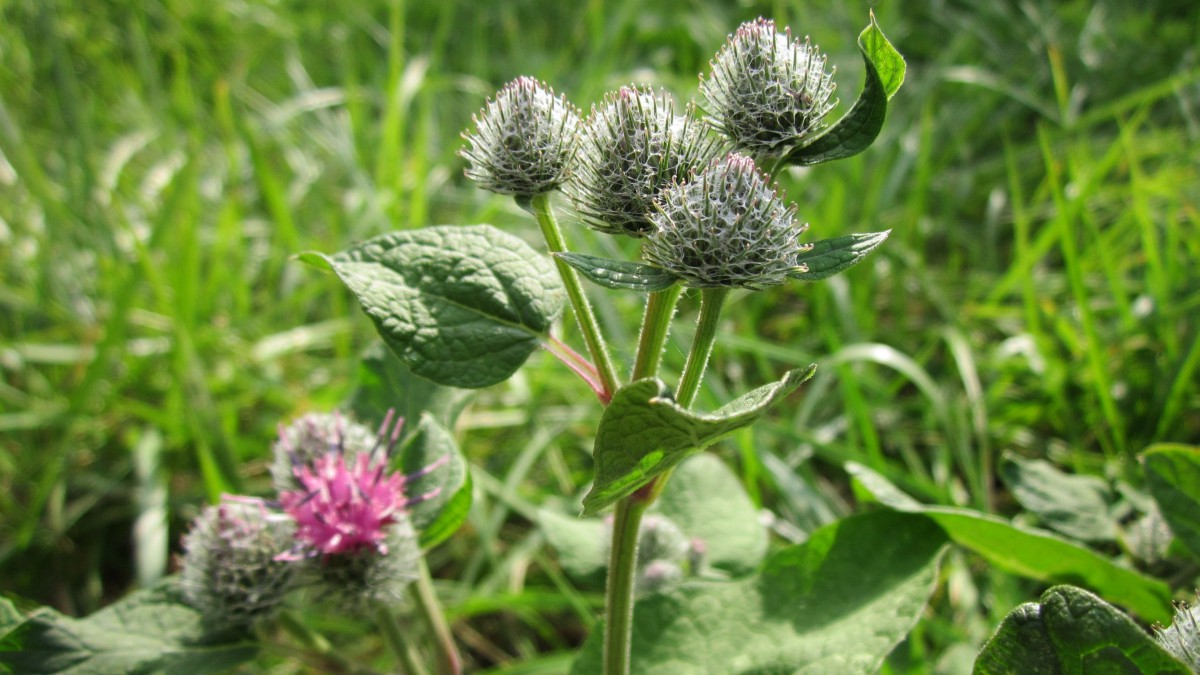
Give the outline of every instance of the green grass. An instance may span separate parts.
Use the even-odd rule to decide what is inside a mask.
[[[275,425],[303,411],[333,407],[344,398],[372,330],[337,284],[289,259],[300,250],[336,250],[375,233],[430,224],[492,222],[537,240],[536,226],[508,201],[480,192],[463,179],[459,134],[495,88],[519,74],[536,75],[585,108],[616,85],[647,81],[689,98],[707,61],[738,22],[762,14],[790,24],[829,51],[845,105],[862,82],[853,39],[867,20],[867,4],[670,2],[363,2],[333,9],[311,3],[13,1],[0,5],[0,573],[3,590],[84,614],[167,569],[188,518],[222,491],[262,489]],[[854,508],[841,467],[849,459],[872,466],[924,501],[1013,513],[1018,509],[994,473],[1001,450],[1050,459],[1068,470],[1133,480],[1137,453],[1154,441],[1200,442],[1200,11],[1188,3],[1038,2],[1024,3],[886,3],[875,9],[881,26],[909,61],[909,73],[878,144],[861,156],[781,178],[815,237],[892,228],[894,236],[872,262],[827,282],[735,297],[698,408],[712,408],[798,364],[820,363],[819,374],[782,414],[720,446],[758,500],[780,515],[779,536],[796,537]],[[529,522],[531,504],[577,498],[589,479],[588,431],[599,415],[586,390],[543,354],[512,383],[481,394],[460,430],[481,491],[468,527],[430,556],[464,649],[478,668],[546,658],[553,667],[595,618],[596,598],[572,590]],[[1007,610],[1037,590],[958,555],[932,616],[902,648],[919,665],[980,642]],[[639,298],[593,293],[619,361],[630,364]],[[575,249],[632,256],[635,246],[581,229],[562,199],[559,214]],[[677,374],[692,328],[681,320],[666,354],[665,368]],[[680,316],[694,317],[698,298],[685,295]]]

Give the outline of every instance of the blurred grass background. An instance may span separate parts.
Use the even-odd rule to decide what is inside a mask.
[[[222,491],[259,489],[277,422],[343,401],[373,331],[338,284],[288,258],[303,249],[332,251],[383,231],[434,224],[491,222],[538,240],[533,222],[509,201],[474,189],[462,176],[459,135],[490,93],[519,74],[537,75],[585,109],[619,84],[649,82],[689,99],[708,60],[740,22],[763,15],[811,36],[835,62],[843,111],[861,87],[862,65],[853,43],[871,8],[910,66],[880,141],[864,155],[781,178],[815,237],[893,228],[892,240],[870,263],[825,283],[740,296],[732,305],[700,407],[711,408],[796,366],[819,362],[819,375],[784,413],[720,446],[756,500],[776,513],[780,540],[794,539],[853,508],[840,464],[853,459],[879,470],[924,501],[1013,513],[1012,501],[995,477],[998,455],[1009,450],[1112,479],[1136,475],[1136,454],[1152,441],[1200,442],[1200,8],[1192,0],[1098,1],[745,2],[643,0],[616,2],[366,0],[352,3],[222,0],[8,0],[0,4],[0,582],[3,590],[83,614],[166,571],[188,517]],[[459,429],[480,489],[469,527],[430,557],[468,657],[479,666],[529,661],[555,667],[593,619],[595,599],[566,585],[527,516],[531,505],[578,492],[589,478],[589,432],[600,410],[561,366],[541,354],[511,383],[480,394]],[[961,557],[947,568],[944,596],[888,668],[955,668],[1013,605],[1032,597],[1030,588]],[[630,361],[639,297],[593,294],[619,360]],[[636,246],[582,229],[559,201],[573,247],[598,254],[636,255]],[[679,369],[696,298],[685,298],[666,367]]]

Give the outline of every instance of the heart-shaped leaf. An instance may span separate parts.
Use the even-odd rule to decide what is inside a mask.
[[[773,404],[793,391],[813,374],[815,366],[788,372],[781,381],[761,387],[738,398],[711,414],[696,414],[675,403],[668,387],[655,377],[639,380],[618,389],[601,419],[594,444],[595,482],[583,502],[585,515],[593,514],[633,492],[658,475],[672,468],[689,455],[754,422]]]
[[[648,292],[664,290],[678,282],[679,278],[658,267],[643,263],[613,260],[585,254],[569,252],[561,252],[554,255],[570,265],[592,282],[609,289]]]
[[[1200,449],[1194,447],[1174,444],[1160,444],[1150,448],[1143,455],[1147,482],[1151,493],[1159,505],[1159,509],[1175,535],[1195,556],[1200,556]]]
[[[903,83],[906,67],[903,58],[882,33],[872,12],[869,24],[859,36],[858,44],[866,66],[866,79],[860,96],[845,116],[810,142],[793,150],[783,157],[786,164],[811,165],[852,156],[861,152],[871,145],[877,137],[885,120],[888,102]]]
[[[814,242],[808,245],[796,258],[799,267],[787,274],[790,278],[805,281],[815,281],[827,278],[843,271],[862,261],[871,252],[886,240],[890,234],[890,230],[876,233],[855,234]]]
[[[379,236],[333,256],[306,253],[301,259],[330,267],[356,297],[389,348],[416,374],[443,385],[472,388],[488,386],[509,378],[546,337],[551,323],[562,307],[565,293],[552,263],[516,237],[486,225],[433,227]]]
[[[424,413],[416,431],[402,450],[399,458],[400,470],[407,474],[419,474],[407,483],[406,490],[410,497],[433,495],[411,506],[411,516],[423,549],[432,548],[452,535],[466,520],[472,501],[472,486],[467,462],[453,436],[429,413]]]
[[[1107,558],[1084,547],[1046,531],[1019,526],[995,516],[960,508],[923,506],[899,490],[879,474],[864,466],[851,462],[846,467],[860,489],[864,490],[890,508],[900,511],[925,514],[942,527],[954,542],[975,552],[999,568],[1011,573],[1047,582],[1069,581],[1085,585],[1135,612],[1148,621],[1164,621],[1170,618],[1170,592],[1166,584],[1115,564]]]
[[[257,653],[257,646],[244,635],[215,634],[203,623],[200,613],[185,603],[175,578],[169,578],[155,586],[135,593],[83,619],[68,617],[46,607],[36,610],[19,624],[10,628],[0,643],[0,670],[31,674],[69,673],[73,675],[99,675],[112,673],[222,673],[248,660]]]
[[[936,585],[938,565],[946,540],[944,533],[926,517],[878,510],[838,521],[815,531],[806,543],[777,550],[766,559],[761,574],[731,582],[692,582],[674,590],[646,597],[635,604],[632,633],[632,672],[686,674],[838,673],[848,675],[877,672],[888,653],[915,625]],[[601,673],[602,630],[596,630],[589,638],[571,672],[575,675]]]
[[[997,675],[1015,673],[1038,675],[1153,673],[1160,675],[1187,675],[1191,671],[1156,643],[1150,636],[1119,610],[1091,593],[1072,586],[1055,586],[1045,592],[1038,603],[1022,604],[1008,615],[980,653],[973,672],[977,675]]]

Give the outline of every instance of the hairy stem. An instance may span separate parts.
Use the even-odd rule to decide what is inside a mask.
[[[690,408],[699,390],[700,383],[707,366],[714,344],[721,311],[731,290],[723,287],[702,289],[700,313],[694,338],[676,394],[676,402],[684,408]]]
[[[613,533],[606,590],[603,671],[605,675],[626,675],[630,668],[632,627],[638,539],[642,517],[647,507],[653,502],[640,490],[618,502],[614,510]]]
[[[435,637],[438,665],[438,672],[442,675],[460,675],[462,671],[462,664],[451,632],[438,601],[429,570],[424,558],[419,559],[419,577],[411,586],[412,596],[421,614]]]
[[[408,675],[427,675],[427,671],[422,663],[415,646],[408,638],[391,608],[382,602],[374,602],[374,606],[376,622],[382,632],[384,640],[397,659],[401,666],[401,670]]]
[[[608,353],[594,313],[583,291],[577,273],[565,262],[554,256],[554,261],[562,279],[589,352],[600,376],[600,380],[605,392],[603,399],[610,399],[618,385],[614,366]],[[549,202],[549,194],[534,195],[530,200],[529,206],[540,226],[550,253],[566,252],[565,243]]]
[[[642,518],[646,510],[657,498],[669,477],[669,473],[660,475],[628,497],[619,501],[615,507],[606,598],[606,610],[603,671],[606,675],[626,675],[630,669],[632,628],[638,537]],[[720,313],[730,290],[722,288],[703,290],[699,322],[677,394],[677,401],[688,408],[693,402],[714,344]],[[682,287],[676,287],[652,294],[648,300],[633,376],[634,380],[653,376],[657,373],[663,345]]]
[[[650,293],[647,301],[632,378],[636,380],[654,376],[658,372],[664,345],[677,302],[682,292],[682,285],[676,284],[667,289]]]

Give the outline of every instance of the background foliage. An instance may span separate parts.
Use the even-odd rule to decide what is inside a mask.
[[[84,614],[171,569],[181,529],[201,504],[225,490],[260,491],[269,484],[268,451],[278,421],[343,401],[374,332],[339,285],[288,258],[303,249],[332,251],[384,231],[436,224],[493,223],[536,243],[532,222],[509,201],[474,189],[462,176],[459,133],[496,87],[522,73],[542,78],[585,108],[622,83],[649,82],[689,98],[707,61],[739,22],[763,14],[814,38],[836,64],[843,109],[862,83],[854,38],[866,19],[867,3],[805,2],[391,2],[323,3],[165,0],[157,3],[8,0],[0,5],[0,572],[4,592]],[[1197,570],[1145,555],[1134,514],[1143,481],[1136,456],[1152,442],[1200,443],[1200,174],[1200,11],[1188,0],[1152,2],[1142,9],[1116,0],[981,3],[931,0],[874,6],[879,22],[910,65],[879,142],[861,157],[784,175],[781,182],[818,238],[893,228],[892,238],[868,264],[819,285],[786,285],[732,302],[699,409],[710,410],[792,368],[820,363],[816,378],[754,430],[739,432],[717,449],[737,469],[756,504],[774,513],[775,542],[800,541],[819,526],[856,510],[844,464],[867,466],[925,504],[969,507],[1050,526],[1008,475],[1035,459],[1094,480],[1083,490],[1109,507],[1115,533],[1093,543],[1097,550],[1191,589]],[[577,509],[591,472],[588,432],[601,414],[587,389],[544,353],[509,383],[475,396],[456,430],[473,466],[478,497],[467,526],[430,557],[467,657],[479,668],[529,661],[562,666],[595,618],[598,596],[569,585],[535,523],[537,506],[560,500],[564,513]],[[893,672],[960,671],[1008,610],[1043,590],[962,552],[949,557],[933,610],[888,662]],[[631,360],[636,296],[599,292],[592,295],[620,360]],[[636,247],[577,227],[567,203],[558,202],[574,249],[631,258]],[[353,653],[379,650],[349,620],[327,628]],[[689,334],[684,320],[667,352],[666,368],[677,373]]]

